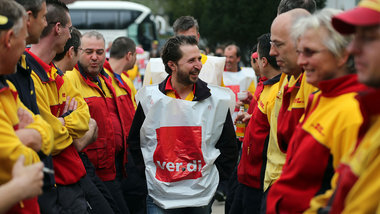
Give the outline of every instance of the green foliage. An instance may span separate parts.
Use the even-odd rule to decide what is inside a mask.
[[[276,17],[276,11],[279,1],[265,1],[237,0],[233,1],[229,0],[189,0],[183,1],[171,0],[167,0],[170,11],[170,24],[172,24],[176,18],[185,15],[192,15],[199,21],[201,38],[207,41],[209,47],[214,48],[219,44],[235,43],[241,48],[243,55],[246,55],[246,62],[248,58],[249,51],[257,41],[257,37],[270,31],[271,22]]]
[[[157,12],[160,7],[169,18],[169,24],[172,25],[175,20],[180,16],[189,15],[193,16],[197,19],[200,26],[200,33],[202,38],[212,50],[219,44],[235,43],[241,48],[246,64],[249,56],[249,51],[257,41],[257,37],[265,33],[270,32],[270,27],[273,20],[276,16],[277,6],[281,0],[257,0],[255,1],[249,0],[165,0],[133,0],[136,2],[144,4],[151,8],[153,12]],[[317,8],[322,8],[326,5],[326,0],[316,0]]]

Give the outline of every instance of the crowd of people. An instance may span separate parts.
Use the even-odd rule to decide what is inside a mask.
[[[107,58],[104,36],[97,31],[82,33],[72,26],[68,7],[59,0],[0,0],[0,161],[0,213],[62,213],[211,214],[214,200],[225,200],[225,213],[234,214],[239,213],[380,213],[380,186],[378,181],[380,162],[379,146],[380,138],[380,73],[378,69],[380,49],[380,0],[361,0],[357,7],[348,11],[326,8],[316,12],[315,0],[281,0],[269,32],[260,36],[250,54],[252,71],[239,67],[241,52],[236,44],[226,45],[219,54],[224,57],[202,54],[198,46],[200,35],[197,20],[190,16],[182,16],[175,21],[173,27],[175,35],[167,40],[158,57],[156,49],[148,66],[145,86],[137,91],[127,72],[136,66],[137,47],[134,41],[126,37],[119,37],[113,41]],[[245,124],[244,130],[235,124]]]

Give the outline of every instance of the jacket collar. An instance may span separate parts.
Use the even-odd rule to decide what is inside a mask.
[[[322,93],[322,96],[329,97],[333,97],[352,92],[356,92],[364,90],[368,87],[358,82],[356,74],[350,74],[342,77],[329,80],[321,81],[318,86]]]
[[[266,77],[266,81],[264,78],[265,82],[264,80],[263,85],[272,85],[278,82],[279,82],[280,78],[281,78],[281,74],[278,74],[278,75],[272,78],[273,79],[267,79]]]
[[[36,73],[43,83],[47,83],[55,80],[51,78],[50,78],[48,74],[49,73],[50,73],[52,68],[53,66],[56,70],[57,69],[57,73],[59,76],[63,76],[63,72],[57,68],[56,68],[52,62],[50,65],[41,60],[40,58],[31,52],[30,53],[29,49],[26,49],[24,53],[25,55],[26,60],[28,64],[35,73]]]
[[[210,90],[207,86],[207,83],[198,78],[197,82],[195,84],[195,90],[194,97],[193,101],[200,101],[205,99],[211,96]],[[165,90],[166,84],[168,80],[171,75],[168,75],[165,80],[158,85],[160,91],[165,94]]]

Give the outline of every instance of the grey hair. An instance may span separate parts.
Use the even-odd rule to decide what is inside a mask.
[[[25,9],[19,4],[13,0],[0,0],[0,14],[5,16],[14,23],[13,27],[12,28],[15,34],[17,35],[23,26],[23,22],[26,15]]]
[[[335,15],[342,12],[341,10],[329,8],[324,9],[317,12],[311,16],[302,18],[293,24],[292,29],[291,37],[296,41],[301,36],[308,30],[313,30],[311,29],[317,30],[322,28],[326,30],[327,34],[323,39],[323,43],[332,54],[337,57],[342,57],[345,50],[348,45],[352,40],[352,36],[344,36],[336,31],[333,27],[331,23],[331,18]]]
[[[91,31],[84,33],[82,36],[82,38],[86,37],[91,38],[89,37],[94,37],[98,40],[103,40],[103,41],[105,45],[105,40],[104,36],[100,33],[96,31]]]

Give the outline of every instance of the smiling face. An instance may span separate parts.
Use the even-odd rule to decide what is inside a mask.
[[[319,28],[318,30],[312,29],[308,30],[299,38],[297,47],[298,57],[297,63],[305,70],[306,74],[307,82],[316,87],[318,87],[319,82],[326,80],[337,78],[341,76],[345,75],[345,71],[344,66],[346,60],[347,53],[344,53],[344,58],[338,58],[337,56],[333,55],[331,51],[324,45],[323,41],[328,35],[324,28]]]
[[[186,86],[194,84],[198,79],[199,73],[202,67],[200,51],[196,45],[184,45],[179,47],[182,53],[182,57],[177,63],[173,63],[172,67],[173,73],[172,71],[173,79],[176,81],[181,84]]]
[[[237,56],[237,50],[235,46],[231,45],[229,46],[227,46],[224,51],[224,55],[226,58],[225,70],[227,71],[236,72],[238,71],[238,64],[240,61],[240,57]]]
[[[348,48],[349,52],[354,55],[355,62],[355,66],[358,74],[358,78],[360,82],[372,87],[380,88],[380,62],[379,58],[380,52],[380,26],[374,26],[370,27],[357,27],[354,39],[350,44]]]

